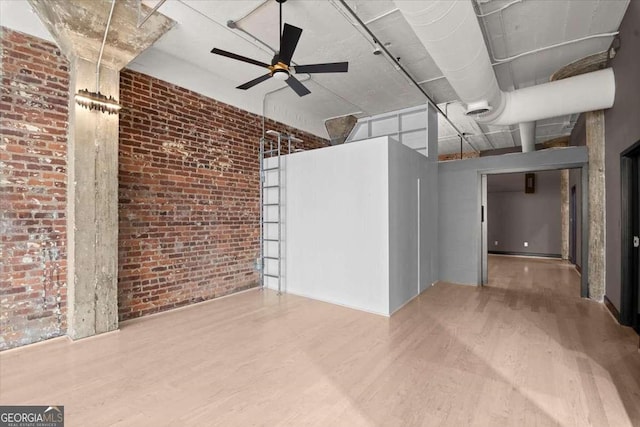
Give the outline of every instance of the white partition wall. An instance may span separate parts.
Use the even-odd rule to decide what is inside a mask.
[[[430,247],[438,241],[427,221],[438,222],[432,213],[438,210],[429,191],[438,187],[427,182],[431,179],[437,179],[437,163],[388,137],[381,137],[363,141],[288,155],[283,158],[283,255],[283,291],[388,316],[437,279],[430,267],[438,262],[432,258],[438,255]]]
[[[437,266],[438,262],[438,211],[437,113],[430,107],[425,113],[428,126],[428,152],[431,156],[416,155],[416,150],[404,144],[389,142],[389,186],[390,256],[389,261],[390,277],[389,288],[390,302],[389,313],[394,312],[438,280]]]
[[[388,152],[387,137],[358,143],[347,144],[294,154],[286,156],[285,171],[284,235],[285,255],[283,284],[286,292],[305,296],[381,314],[388,314],[388,189]]]

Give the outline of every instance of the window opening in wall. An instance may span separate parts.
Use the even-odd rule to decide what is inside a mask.
[[[346,142],[353,142],[383,136],[389,136],[424,155],[428,157],[428,117],[427,113],[428,105],[424,105],[414,107],[360,119],[358,121],[350,134],[347,138]]]

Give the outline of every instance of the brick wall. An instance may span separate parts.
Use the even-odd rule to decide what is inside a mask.
[[[68,116],[68,63],[54,44],[1,27],[1,55],[2,71],[0,113],[0,229],[1,238],[0,257],[0,350],[15,347],[66,333],[66,140]]]
[[[136,72],[124,70],[121,74],[120,99],[124,107],[120,115],[119,196],[119,318],[125,320],[221,296],[257,285],[258,276],[253,265],[259,253],[259,193],[258,152],[261,133],[261,117]],[[310,149],[325,146],[326,142],[319,138],[267,120],[266,128],[294,133],[305,141],[298,148]]]
[[[119,310],[121,319],[128,319],[212,298],[257,285],[254,262],[258,254],[258,143],[261,132],[261,118],[178,87],[131,71],[123,71],[121,78],[121,101],[124,106],[120,119],[119,282]],[[2,27],[1,41],[2,87],[0,110],[0,243],[0,350],[35,342],[66,333],[66,138],[68,123],[68,63],[54,44]],[[306,142],[294,148],[310,149],[325,146],[325,140],[267,120],[267,128],[294,133]]]
[[[452,153],[448,154],[440,154],[438,158],[439,161],[441,161],[460,160],[460,153]],[[475,158],[480,157],[480,154],[476,152],[463,152],[462,158],[464,159]]]

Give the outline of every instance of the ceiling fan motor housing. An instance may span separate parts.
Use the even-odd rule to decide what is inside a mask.
[[[289,73],[286,69],[282,68],[275,68],[272,73],[272,77],[278,80],[285,80],[289,77]]]

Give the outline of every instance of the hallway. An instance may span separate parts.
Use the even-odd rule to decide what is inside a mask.
[[[490,285],[482,288],[439,283],[389,318],[285,294],[279,297],[272,291],[251,290],[237,295],[123,323],[120,331],[72,343],[63,338],[0,353],[0,401],[4,404],[64,404],[68,425],[117,426],[147,425],[382,426],[444,425],[451,426],[627,426],[640,425],[640,354],[637,350],[637,334],[616,324],[603,305],[579,298],[579,277],[571,266],[558,260],[490,256]]]

